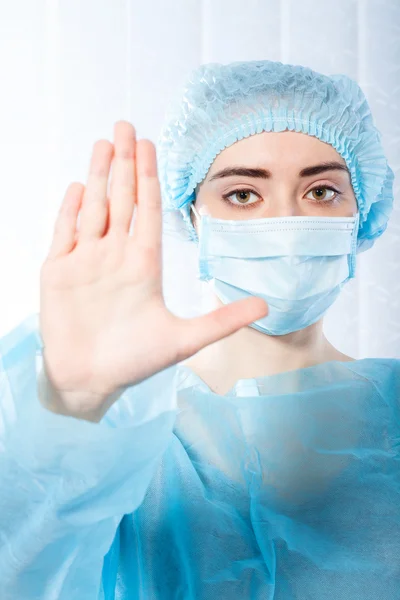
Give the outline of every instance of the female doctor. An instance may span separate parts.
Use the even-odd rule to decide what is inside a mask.
[[[87,184],[74,183],[68,188],[57,218],[50,250],[41,270],[40,316],[29,318],[0,340],[1,457],[0,462],[0,586],[3,600],[154,599],[392,600],[400,596],[400,359],[353,358],[340,353],[322,334],[323,315],[355,273],[357,253],[368,249],[385,230],[393,203],[393,172],[388,165],[364,95],[356,83],[344,75],[327,76],[302,66],[264,60],[201,66],[192,73],[162,129],[157,148],[148,140],[136,140],[134,126],[124,121],[116,122],[113,143],[103,139],[94,144]],[[198,248],[198,276],[209,283],[215,305],[209,314],[189,319],[178,318],[165,307],[162,288],[162,209],[178,213],[184,232]]]

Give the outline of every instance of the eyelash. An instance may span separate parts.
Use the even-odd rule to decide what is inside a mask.
[[[245,210],[258,206],[259,203],[257,202],[246,204],[237,204],[228,199],[229,197],[236,193],[241,192],[249,192],[254,194],[260,198],[261,196],[251,189],[243,188],[241,189],[235,189],[226,194],[222,195],[222,199],[230,205]],[[331,186],[323,185],[318,185],[311,189],[310,189],[308,193],[316,189],[327,189],[335,192],[336,196],[328,200],[312,200],[317,204],[330,204],[336,201],[338,204],[341,200],[342,193],[336,189]]]

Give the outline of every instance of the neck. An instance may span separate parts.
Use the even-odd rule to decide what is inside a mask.
[[[323,332],[323,319],[304,329],[281,336],[271,336],[248,326],[204,348],[188,361],[189,365],[193,367],[205,377],[214,373],[227,382],[228,387],[232,381],[269,375],[311,366],[333,360],[353,360],[334,348],[326,338]],[[224,305],[216,295],[212,294],[208,302],[207,311],[212,310]]]

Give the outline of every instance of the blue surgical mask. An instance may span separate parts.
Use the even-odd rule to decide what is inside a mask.
[[[200,222],[198,255],[200,280],[209,281],[216,295],[225,304],[251,296],[258,296],[265,300],[269,308],[269,314],[249,325],[269,335],[282,335],[302,329],[318,321],[337,298],[344,284],[355,276],[359,212],[351,217],[306,217],[302,216],[240,220],[215,219],[208,215],[200,216],[192,204],[193,210]]]

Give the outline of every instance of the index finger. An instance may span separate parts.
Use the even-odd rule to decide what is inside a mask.
[[[162,228],[162,215],[161,192],[157,169],[156,151],[155,146],[150,140],[142,139],[137,142],[136,151],[137,181],[137,203],[135,219],[135,235],[141,246],[149,246],[153,248],[161,246]]]

